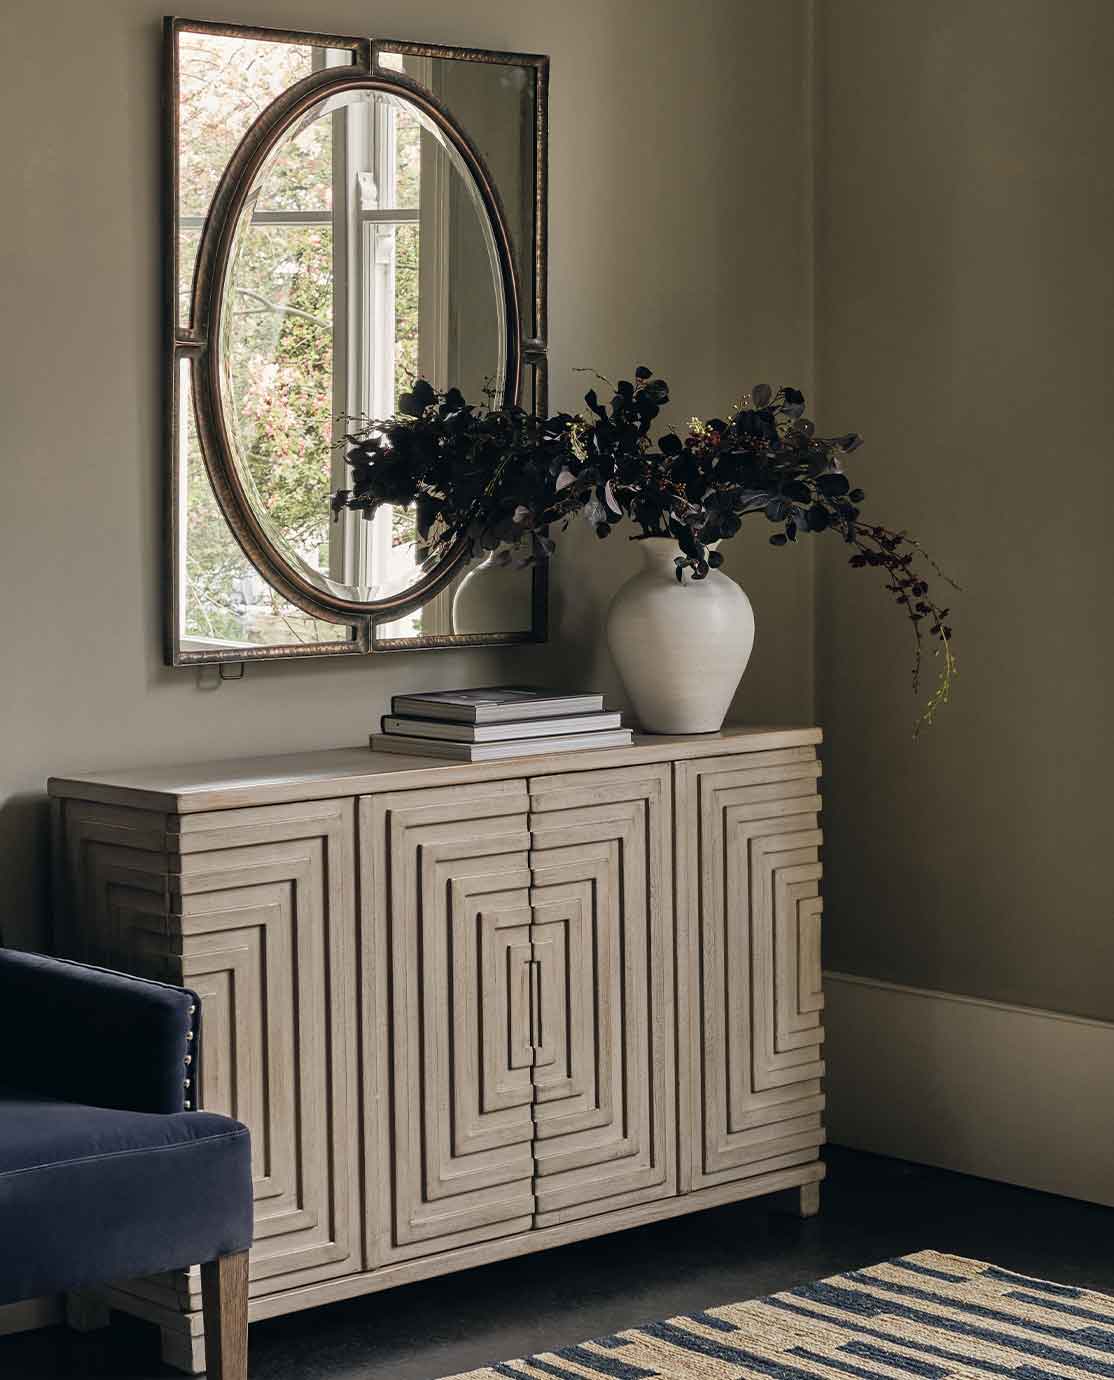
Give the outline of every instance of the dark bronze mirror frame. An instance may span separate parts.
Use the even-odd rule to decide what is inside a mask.
[[[167,256],[165,304],[167,312],[166,661],[175,666],[544,641],[547,634],[547,572],[543,564],[533,569],[532,626],[528,631],[377,638],[375,627],[393,621],[427,602],[457,574],[466,557],[465,543],[457,543],[419,582],[399,594],[373,604],[354,602],[311,583],[280,556],[253,509],[234,459],[223,412],[216,338],[234,230],[256,175],[283,134],[317,102],[352,89],[400,94],[432,121],[450,143],[473,178],[495,241],[505,323],[504,396],[543,413],[546,409],[546,271],[548,59],[543,56],[232,25],[168,18],[165,23],[166,45],[165,105]],[[328,67],[302,79],[279,96],[250,127],[224,171],[202,231],[186,324],[178,322],[179,249],[178,224],[178,35],[183,31],[352,52],[352,65]],[[344,641],[197,649],[183,647],[180,632],[182,590],[179,560],[180,511],[180,420],[182,360],[191,361],[192,405],[207,475],[223,516],[248,561],[281,596],[316,619],[350,627],[350,637]],[[522,296],[509,229],[498,189],[479,151],[442,101],[416,81],[379,64],[380,54],[515,65],[534,71],[534,159],[532,275],[533,320],[522,321]],[[531,397],[522,398],[528,372]]]

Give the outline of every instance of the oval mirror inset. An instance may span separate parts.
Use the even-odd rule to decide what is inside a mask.
[[[323,97],[286,128],[252,179],[235,225],[215,324],[225,441],[240,490],[275,553],[292,574],[327,597],[370,606],[397,598],[428,578],[433,565],[420,512],[384,506],[368,521],[348,511],[333,523],[329,496],[347,483],[343,436],[351,418],[388,416],[418,376],[442,389],[455,384],[472,400],[488,392],[502,400],[507,363],[507,327],[503,272],[489,214],[469,166],[438,124],[404,94],[357,87]]]

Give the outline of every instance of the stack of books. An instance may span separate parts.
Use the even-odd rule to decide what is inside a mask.
[[[563,694],[537,688],[508,686],[411,694],[392,697],[392,714],[382,718],[382,732],[370,735],[371,747],[376,750],[482,762],[523,755],[626,746],[632,742],[631,730],[622,727],[621,714],[603,709],[602,694]]]

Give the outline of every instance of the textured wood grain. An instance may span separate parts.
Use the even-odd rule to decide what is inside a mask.
[[[151,929],[166,931],[169,913],[168,878],[176,866],[168,816],[160,812],[75,799],[61,800],[55,837],[54,924],[54,951],[62,956],[112,966],[159,979],[174,980],[174,964],[157,952],[145,953],[143,943],[135,938]]]
[[[360,1265],[356,1050],[354,805],[348,800],[223,811],[193,817],[185,833],[176,819],[141,810],[66,799],[63,814],[65,907],[73,937],[69,954],[195,989],[203,999],[202,1039],[183,1072],[188,1102],[243,1119],[252,1129],[257,1240],[252,1253],[252,1290],[255,1294],[348,1272]],[[137,1295],[158,1299],[168,1292],[194,1307],[199,1301],[199,1278],[180,1271],[134,1285]]]
[[[199,1104],[244,1120],[252,1132],[256,1233],[252,1256],[252,1293],[345,1273],[360,1264],[360,1226],[356,1059],[354,807],[348,800],[231,811],[197,819],[197,833],[182,837],[181,872],[171,880],[172,899],[179,912],[180,980],[200,994],[203,1006]]]
[[[183,816],[196,812],[458,784],[471,784],[551,771],[568,773],[644,763],[686,760],[723,753],[809,748],[821,741],[820,729],[729,725],[716,734],[684,735],[635,735],[633,746],[602,750],[587,750],[485,764],[471,764],[391,753],[376,753],[361,747],[92,773],[79,777],[52,777],[49,782],[50,795],[126,805]]]
[[[819,812],[815,730],[730,731],[715,737],[642,739],[634,748],[576,754],[482,767],[308,754],[287,778],[237,764],[177,781],[105,782],[106,800],[56,792],[58,928],[68,953],[198,989],[204,1014],[199,1060],[187,1072],[201,1105],[240,1116],[252,1127],[258,1228],[251,1262],[250,1315],[259,1318],[758,1194],[798,1187],[801,1212],[817,1209],[822,1131]],[[202,1275],[196,1268],[111,1287],[104,1297],[159,1324],[167,1358],[183,1368],[202,1364]]]
[[[660,765],[530,778],[532,944],[540,972],[541,1032],[535,1076],[536,1225],[542,1227],[671,1195],[676,1192],[674,1038],[671,888],[671,810],[670,769]]]
[[[162,1361],[165,1366],[194,1375],[203,1373],[206,1369],[205,1344],[204,1330],[195,1332],[171,1325],[161,1325],[160,1330],[160,1352]],[[131,1305],[129,1297],[124,1295],[119,1306],[142,1317],[142,1309]]]
[[[522,780],[367,797],[359,803],[363,907],[365,1072],[369,1125],[367,1257],[375,1265],[527,1229],[534,1210],[529,1032],[530,882],[525,784]]]
[[[376,1292],[503,1259],[511,1259],[583,1240],[603,1233],[628,1230],[655,1221],[686,1215],[747,1198],[770,1196],[825,1178],[823,1162],[814,1161],[708,1189],[656,1200],[600,1216],[582,1218],[557,1226],[530,1230],[431,1255],[419,1257],[280,1293],[249,1298],[249,1319],[255,1321]],[[200,1314],[185,1316],[138,1299],[118,1286],[104,1290],[111,1306],[140,1316],[181,1337],[197,1319],[198,1357],[202,1358]],[[194,1370],[203,1368],[201,1358]]]
[[[209,1380],[248,1380],[248,1252],[241,1252],[221,1257],[201,1266],[205,1335],[206,1374]]]
[[[678,856],[677,898],[683,1058],[681,1072],[682,1185],[701,1188],[814,1159],[823,1140],[819,948],[819,765],[811,754],[777,752],[679,763],[675,767]]]

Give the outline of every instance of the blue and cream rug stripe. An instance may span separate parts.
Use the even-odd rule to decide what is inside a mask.
[[[1114,1380],[1114,1297],[1028,1277],[981,1262],[929,1251],[807,1284],[773,1296],[652,1323],[570,1347],[486,1367],[453,1380],[749,1380],[935,1380],[1005,1378],[1015,1380]]]

